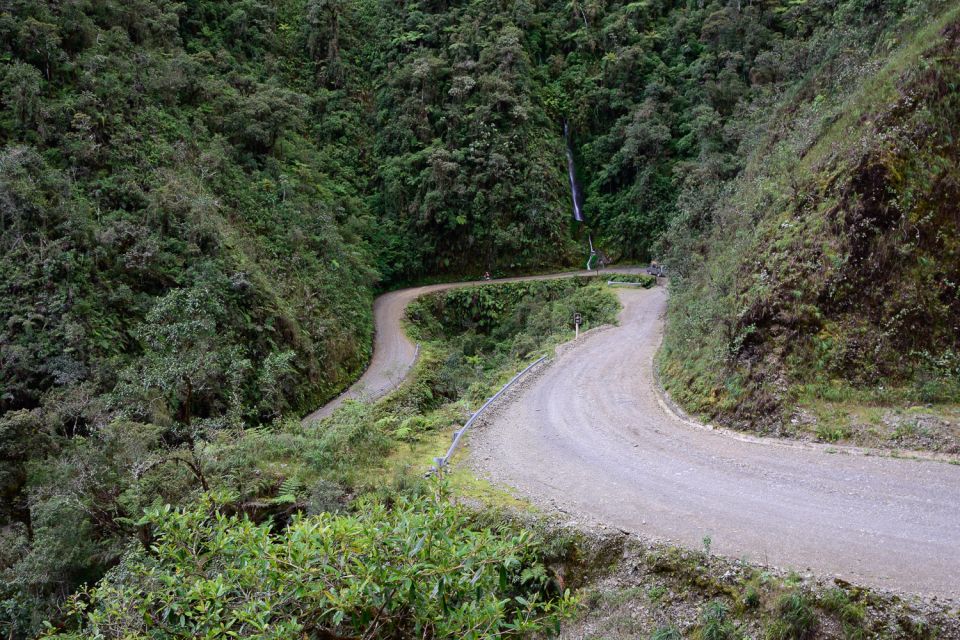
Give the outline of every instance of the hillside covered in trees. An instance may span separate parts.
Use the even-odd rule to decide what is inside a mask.
[[[213,467],[239,485],[256,457],[258,438],[336,395],[360,373],[371,353],[373,295],[379,291],[423,279],[527,272],[584,264],[588,237],[610,257],[624,261],[665,260],[672,276],[671,312],[660,366],[666,386],[685,406],[723,421],[764,429],[787,418],[793,404],[828,394],[890,402],[956,403],[960,392],[960,232],[958,228],[958,19],[956,3],[939,0],[514,0],[236,0],[10,0],[0,3],[0,577],[0,629],[27,636],[81,584],[98,580],[150,532],[140,520],[144,508],[164,502],[181,504],[205,487],[207,478],[188,469],[206,443],[240,439]],[[350,433],[311,462],[334,469],[336,456],[379,456],[384,416],[351,416]],[[565,128],[584,196],[585,224],[574,223],[567,174]],[[279,482],[244,485],[244,499],[277,499]],[[341,499],[355,487],[341,474],[323,486]],[[169,480],[171,455],[187,475]],[[281,500],[255,514],[276,515]]]

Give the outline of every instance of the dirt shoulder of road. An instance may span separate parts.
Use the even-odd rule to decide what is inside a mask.
[[[846,582],[807,573],[795,573],[711,554],[708,548],[684,549],[645,540],[616,531],[577,528],[570,523],[556,524],[553,536],[578,538],[577,566],[559,566],[561,579],[579,589],[582,605],[578,616],[564,624],[558,637],[565,639],[601,638],[612,640],[648,638],[672,628],[683,637],[705,637],[720,627],[731,633],[708,637],[762,638],[767,637],[960,639],[960,613],[953,603],[866,589]],[[723,618],[719,623],[715,622],[718,611]]]
[[[786,431],[778,435],[760,436],[732,428],[702,422],[689,414],[677,403],[671,397],[660,381],[657,369],[653,364],[655,388],[659,405],[678,420],[693,428],[706,430],[745,442],[764,443],[778,443],[783,446],[809,450],[818,450],[835,454],[852,455],[879,456],[960,464],[960,454],[953,452],[953,447],[949,447],[947,452],[930,450],[919,445],[910,447],[899,446],[904,440],[886,440],[870,439],[877,446],[863,446],[846,442],[822,442],[812,436],[802,437],[797,431]],[[911,411],[905,407],[900,409],[890,408],[890,413],[895,414]],[[917,419],[931,418],[928,414],[919,413]]]

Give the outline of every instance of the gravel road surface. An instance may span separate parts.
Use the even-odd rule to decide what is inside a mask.
[[[347,399],[373,400],[381,397],[398,386],[403,380],[415,362],[417,355],[416,345],[404,332],[402,326],[406,306],[415,299],[425,294],[448,289],[487,284],[534,280],[554,279],[577,276],[601,276],[612,273],[639,273],[643,268],[626,267],[622,268],[609,268],[602,271],[578,271],[554,274],[508,278],[485,281],[458,282],[429,285],[390,292],[377,297],[374,303],[374,352],[368,367],[360,379],[339,396],[302,419],[304,423],[312,422],[328,416]]]
[[[653,357],[661,341],[666,292],[662,287],[650,290],[619,290],[623,307],[618,328],[593,333],[566,350],[508,400],[470,440],[472,462],[482,473],[540,504],[556,507],[582,518],[655,538],[697,547],[709,536],[713,551],[766,564],[836,576],[864,585],[933,596],[960,598],[960,465],[865,455],[775,440],[735,437],[693,425],[669,411],[658,394],[653,374]]]

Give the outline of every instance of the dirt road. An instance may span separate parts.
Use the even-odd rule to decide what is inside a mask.
[[[416,360],[417,350],[415,343],[402,330],[402,322],[406,306],[417,297],[436,291],[484,284],[560,278],[578,276],[599,276],[611,273],[639,273],[641,268],[624,267],[608,269],[601,272],[593,271],[581,271],[534,276],[525,276],[487,281],[458,282],[424,286],[400,290],[381,295],[374,301],[374,352],[368,367],[360,379],[339,396],[302,419],[304,423],[312,422],[328,416],[347,399],[374,399],[379,398],[398,386],[403,380]]]
[[[841,576],[853,582],[934,595],[960,598],[960,466],[934,462],[831,453],[825,448],[799,447],[782,441],[742,439],[692,426],[665,410],[654,388],[652,359],[660,341],[667,292],[661,289],[619,291],[624,306],[618,327],[590,334],[563,354],[488,425],[470,438],[475,464],[495,480],[514,486],[522,494],[590,520],[699,548],[704,537],[710,537],[713,551],[756,561]],[[407,304],[418,296],[438,290],[481,284],[476,282],[433,285],[387,293],[375,300],[375,351],[369,367],[355,386],[303,420],[312,421],[328,415],[347,398],[377,398],[398,386],[416,358],[416,346],[403,332],[401,323]],[[586,275],[580,272],[503,281]]]
[[[687,424],[665,409],[654,388],[652,358],[660,343],[666,291],[659,288],[651,290],[623,290],[619,294],[624,305],[620,326],[590,335],[561,355],[469,439],[473,463],[493,479],[515,487],[520,494],[588,520],[699,548],[708,536],[715,552],[779,566],[838,576],[860,584],[937,596],[960,597],[960,465],[832,452],[826,448],[798,446],[775,440],[744,440]]]

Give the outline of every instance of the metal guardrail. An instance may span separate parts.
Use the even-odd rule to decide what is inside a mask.
[[[619,285],[628,286],[643,286],[641,287],[649,286],[645,283],[637,282],[626,282],[614,280],[609,280],[605,283],[609,286]]]
[[[467,430],[487,408],[511,387],[517,381],[537,365],[547,359],[547,356],[542,356],[517,374],[508,382],[495,394],[486,401],[468,420],[461,429],[455,431],[453,441],[446,454],[442,457],[434,457],[434,465],[427,474],[438,473],[447,466],[455,451],[463,435]]]

